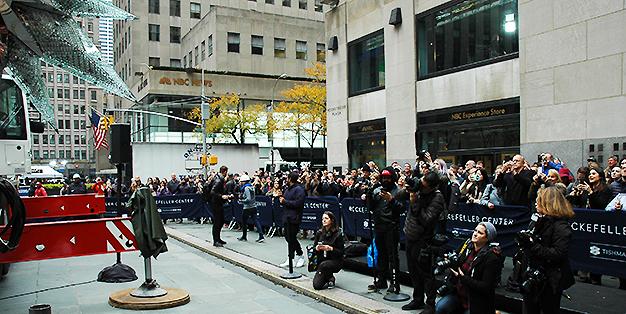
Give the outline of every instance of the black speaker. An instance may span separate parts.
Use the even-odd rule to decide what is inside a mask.
[[[401,8],[393,8],[391,12],[389,23],[391,25],[397,26],[401,24],[402,23],[402,19]]]
[[[110,137],[111,141],[110,146],[110,155],[109,159],[112,164],[125,163],[131,163],[132,153],[130,139],[130,124],[120,124],[116,123],[111,125],[110,130]]]
[[[337,36],[331,36],[333,37],[329,38],[328,45],[328,50],[332,51],[336,51],[338,48],[338,40]]]

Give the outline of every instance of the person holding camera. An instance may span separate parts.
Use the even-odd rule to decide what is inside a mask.
[[[436,313],[446,314],[459,313],[495,313],[495,289],[499,282],[504,260],[500,247],[496,245],[492,245],[497,235],[496,227],[488,222],[481,222],[475,228],[471,237],[460,248],[439,264],[449,267],[450,277],[443,287],[438,290],[442,295],[436,306]]]
[[[343,261],[344,239],[333,212],[325,211],[322,217],[322,228],[315,233],[313,248],[315,248],[318,263],[317,270],[313,279],[313,289],[318,290],[335,287],[335,278],[333,274],[338,272],[342,269]]]
[[[528,232],[518,234],[517,241],[525,256],[524,257],[527,267],[521,279],[521,289],[523,297],[523,313],[527,314],[534,313],[558,313],[560,309],[560,303],[562,292],[573,285],[575,281],[570,267],[568,253],[572,231],[569,221],[574,215],[571,204],[567,201],[558,187],[550,186],[539,190],[536,202],[537,211],[539,218],[532,229]]]
[[[414,310],[426,307],[422,313],[434,313],[436,293],[432,271],[433,266],[432,249],[432,241],[435,235],[438,220],[445,207],[445,200],[443,194],[438,190],[440,179],[438,173],[430,172],[417,181],[409,180],[409,185],[414,184],[414,186],[409,186],[410,196],[410,205],[407,215],[404,230],[406,237],[406,253],[410,276],[414,287],[413,300],[401,308],[404,310]],[[426,302],[423,300],[426,292]]]
[[[534,174],[528,167],[523,156],[518,154],[514,156],[512,160],[504,164],[502,170],[502,174],[498,175],[494,180],[493,185],[503,189],[504,199],[504,203],[507,205],[524,206],[529,206],[529,201],[528,194]]]
[[[547,176],[549,171],[553,169],[557,171],[557,173],[563,167],[562,163],[558,160],[555,159],[552,154],[548,153],[541,153],[538,157],[538,162],[541,166],[540,169],[541,173],[542,173]]]
[[[378,252],[378,258],[376,263],[377,271],[377,276],[373,284],[368,286],[368,290],[373,291],[388,288],[387,279],[390,269],[399,264],[398,254],[400,214],[404,209],[404,201],[406,197],[404,191],[398,188],[396,184],[396,174],[393,168],[387,166],[380,174],[380,185],[369,193],[367,199],[368,207],[372,213],[374,226],[375,238],[375,242]],[[392,280],[392,284],[387,291],[393,293],[399,292],[399,282]]]

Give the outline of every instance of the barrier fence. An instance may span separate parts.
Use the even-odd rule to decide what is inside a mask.
[[[626,277],[626,217],[621,211],[609,212],[602,210],[575,209],[576,215],[571,222],[573,233],[570,245],[570,259],[573,269],[622,277]],[[480,221],[489,221],[496,226],[498,233],[497,239],[505,255],[512,256],[516,251],[515,234],[529,225],[531,213],[526,207],[501,206],[491,209],[475,204],[459,204],[459,209],[448,215],[446,231],[450,239],[449,248],[456,248],[466,239],[470,237],[473,229]],[[335,197],[306,197],[301,229],[316,230],[321,227],[321,217],[324,211],[333,212],[346,235],[369,239],[372,226],[369,221],[369,214],[365,204],[361,199],[345,198],[340,201]],[[163,196],[156,197],[157,207],[163,219],[212,217],[213,213],[209,204],[205,203],[199,193],[185,195]],[[257,214],[263,227],[282,227],[282,207],[277,200],[266,196],[257,196]],[[242,205],[235,202],[225,204],[225,222],[233,219],[241,224]],[[107,216],[118,216],[116,205],[116,198],[106,198]],[[403,225],[406,215],[402,214],[400,223],[401,241],[404,241]],[[124,204],[127,199],[121,199]]]

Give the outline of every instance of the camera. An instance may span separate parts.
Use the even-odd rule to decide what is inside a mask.
[[[524,247],[532,243],[538,243],[542,240],[539,236],[535,235],[533,230],[522,230],[517,233],[515,237],[515,241],[519,246]]]
[[[419,179],[412,177],[410,178],[406,178],[405,181],[405,187],[407,191],[412,193],[415,192],[419,191],[419,186],[421,182]]]
[[[418,153],[418,160],[424,160],[425,158],[425,156],[427,152],[427,150],[420,150]]]
[[[540,267],[535,268],[530,266],[526,269],[525,276],[525,280],[521,283],[520,288],[520,292],[523,294],[528,294],[534,291],[541,291],[541,286],[545,283],[547,278],[544,271]]]
[[[446,270],[451,268],[455,269],[461,266],[463,262],[460,255],[456,252],[450,252],[452,253],[445,254],[443,259],[439,260],[436,264],[435,266],[434,275],[438,275],[442,273]]]

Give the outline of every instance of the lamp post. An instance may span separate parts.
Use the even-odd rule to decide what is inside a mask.
[[[273,120],[274,107],[275,93],[275,89],[280,79],[287,77],[287,73],[283,73],[278,77],[277,77],[273,86],[272,91],[272,97],[270,107],[271,105],[270,115]],[[271,149],[270,153],[271,157],[271,166],[270,170],[273,175],[274,171],[274,139],[273,132],[274,132],[272,129],[271,139],[270,137]]]
[[[205,94],[204,67],[201,70],[201,108],[202,140],[202,144],[203,158],[206,158],[207,151],[206,134],[206,128],[207,110],[205,110]],[[208,174],[207,163],[203,165],[203,172],[205,180],[208,178],[207,175]]]

